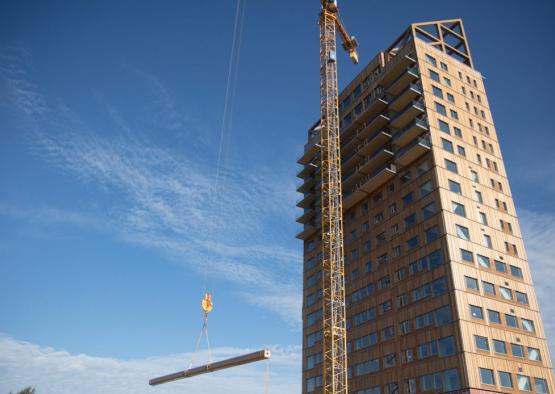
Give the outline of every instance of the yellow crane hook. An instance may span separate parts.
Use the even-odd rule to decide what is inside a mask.
[[[201,302],[201,306],[206,316],[209,312],[211,312],[213,308],[212,297],[210,293],[206,292],[204,297],[202,301]]]

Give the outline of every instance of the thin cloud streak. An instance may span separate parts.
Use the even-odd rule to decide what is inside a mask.
[[[126,360],[103,357],[94,357],[83,354],[71,354],[67,352],[22,341],[0,334],[0,392],[14,392],[32,384],[40,394],[61,394],[78,392],[82,394],[118,394],[124,392],[136,394],[146,393],[175,394],[185,391],[209,394],[224,393],[264,393],[266,371],[269,366],[270,393],[275,394],[300,392],[300,364],[301,360],[300,347],[290,347],[268,346],[272,351],[271,360],[238,367],[231,370],[200,376],[182,381],[154,387],[148,386],[148,379],[185,369],[192,358],[193,353],[187,353],[133,360]],[[224,359],[251,352],[258,349],[244,349],[224,347],[212,349],[212,359],[217,360]],[[209,359],[205,351],[194,356],[197,364],[205,363]]]

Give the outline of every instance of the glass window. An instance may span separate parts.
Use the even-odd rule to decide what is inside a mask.
[[[541,357],[540,350],[536,348],[528,347],[528,359],[534,361],[541,361]]]
[[[457,164],[454,162],[447,159],[444,160],[446,169],[454,173],[458,173]]]
[[[445,106],[437,102],[435,102],[435,108],[436,112],[437,112],[442,115],[446,116],[447,113],[446,108]]]
[[[455,343],[453,335],[448,337],[442,338],[438,340],[439,356],[442,357],[449,356],[455,354]]]
[[[447,71],[448,71],[448,67],[446,63],[442,62],[440,62],[441,68],[442,70]]]
[[[436,213],[436,207],[435,202],[433,202],[422,208],[422,210],[424,219],[427,219]]]
[[[419,239],[418,235],[413,237],[407,241],[407,249],[410,250],[414,249],[415,248],[419,245]]]
[[[507,354],[506,344],[505,342],[500,340],[492,339],[494,351],[497,353],[502,354]]]
[[[406,227],[409,227],[415,224],[416,224],[416,213],[414,213],[408,216],[404,219],[404,223]]]
[[[454,153],[453,145],[451,141],[447,140],[442,138],[441,140],[443,149],[451,153]]]
[[[535,330],[534,324],[532,320],[524,319],[525,318],[521,319],[522,323],[522,327],[524,331],[530,332],[534,332]]]
[[[548,389],[547,382],[545,379],[539,378],[534,378],[535,384],[535,391],[538,393],[542,394],[546,394],[548,393]]]
[[[511,275],[515,277],[522,278],[523,278],[522,270],[518,267],[511,265],[510,267],[511,271]]]
[[[481,307],[470,305],[470,312],[472,317],[483,320],[483,311]]]
[[[499,286],[499,290],[502,297],[503,298],[507,300],[512,300],[512,290],[505,287]]]
[[[443,93],[441,89],[433,85],[432,84],[432,89],[433,93],[435,96],[440,98],[443,99]]]
[[[500,386],[503,387],[509,388],[513,388],[512,375],[508,372],[498,371],[499,381]]]
[[[457,145],[457,151],[459,155],[466,157],[466,152],[464,147],[459,145]]]
[[[505,314],[505,317],[507,326],[514,328],[518,328],[518,322],[517,317],[513,315]]]
[[[431,180],[430,180],[421,185],[419,191],[420,189],[420,193],[421,197],[423,197],[427,195],[432,191],[433,187]]]
[[[411,192],[407,194],[402,198],[403,203],[405,207],[413,201],[413,193]]]
[[[479,266],[490,269],[490,260],[488,257],[477,254],[477,259]]]
[[[489,347],[488,338],[483,336],[475,335],[474,338],[475,338],[475,342],[476,348],[481,350],[488,351],[489,351]]]
[[[531,391],[530,378],[527,376],[521,375],[517,375],[518,389],[521,391]]]
[[[440,82],[440,78],[438,73],[432,70],[429,70],[429,77],[433,80],[437,82]]]
[[[524,356],[524,349],[522,345],[512,343],[511,346],[511,351],[512,355],[516,357],[523,358]]]
[[[495,260],[495,267],[496,271],[503,273],[506,273],[507,271],[507,267],[505,263]]]
[[[451,80],[449,78],[445,77],[443,77],[443,81],[446,86],[451,87]]]
[[[517,302],[524,305],[528,305],[529,303],[528,299],[527,294],[521,292],[515,291],[516,297]]]
[[[479,215],[480,223],[485,225],[487,226],[488,224],[487,217],[485,213],[483,212],[479,212]]]
[[[483,203],[483,200],[482,193],[478,191],[475,191],[475,198],[477,202],[482,203]]]
[[[466,217],[465,206],[459,203],[452,201],[452,208],[454,213],[460,216],[465,217]]]
[[[460,225],[456,225],[456,233],[459,238],[469,241],[470,239],[469,229],[465,227]]]
[[[430,228],[426,230],[425,229],[426,242],[428,243],[432,242],[437,239],[438,239],[440,234],[438,226],[434,226]]]
[[[396,365],[396,353],[392,353],[383,357],[383,368],[388,368],[392,367]]]
[[[466,262],[470,262],[472,263],[474,262],[473,253],[469,251],[464,249],[460,249],[461,255],[461,259]]]
[[[455,102],[455,98],[454,97],[451,93],[447,93],[447,100],[454,103]]]
[[[478,280],[475,278],[465,276],[465,280],[466,288],[477,291],[479,291]]]
[[[427,62],[435,67],[437,67],[437,63],[435,58],[428,54],[426,54],[426,60]]]
[[[460,389],[460,384],[459,377],[457,369],[450,369],[443,372],[443,391],[447,392],[456,390]]]
[[[458,194],[462,194],[462,192],[461,185],[457,182],[450,180],[449,181],[448,180],[450,192],[451,191]]]
[[[450,129],[449,124],[441,120],[438,120],[438,126],[440,130],[441,131],[445,133],[450,134]]]
[[[453,119],[457,120],[459,119],[458,114],[458,112],[452,109],[450,111],[450,115]]]
[[[494,296],[496,294],[495,291],[495,286],[491,283],[483,281],[482,282],[482,286],[485,294]]]
[[[480,380],[482,384],[489,385],[495,385],[495,382],[493,372],[491,369],[479,368],[480,376]]]
[[[458,127],[455,126],[454,128],[454,132],[457,137],[462,138],[462,130]]]
[[[484,246],[489,247],[487,248],[492,248],[492,244],[491,237],[489,235],[485,234],[483,234],[483,238]]]
[[[497,311],[487,309],[488,314],[488,318],[490,323],[501,324],[501,322],[500,313]]]

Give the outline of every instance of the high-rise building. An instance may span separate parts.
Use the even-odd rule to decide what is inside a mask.
[[[542,393],[555,392],[550,357],[519,225],[481,74],[474,67],[462,21],[455,19],[411,25],[387,50],[380,52],[342,92],[340,98],[344,247],[348,338],[349,392],[356,394],[399,394],[451,392],[527,392]],[[304,181],[297,190],[304,195],[296,204],[304,210],[297,220],[304,226],[297,236],[304,241],[303,344],[303,393],[320,392],[322,381],[322,313],[321,292],[319,135],[317,122],[309,131],[304,153],[298,162],[303,166],[297,176]]]

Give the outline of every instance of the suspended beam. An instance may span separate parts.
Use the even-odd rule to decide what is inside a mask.
[[[269,349],[264,349],[252,353],[212,363],[182,371],[156,378],[150,380],[149,383],[152,386],[158,385],[207,373],[209,373],[224,369],[235,367],[241,365],[268,359],[271,357],[271,353]]]

